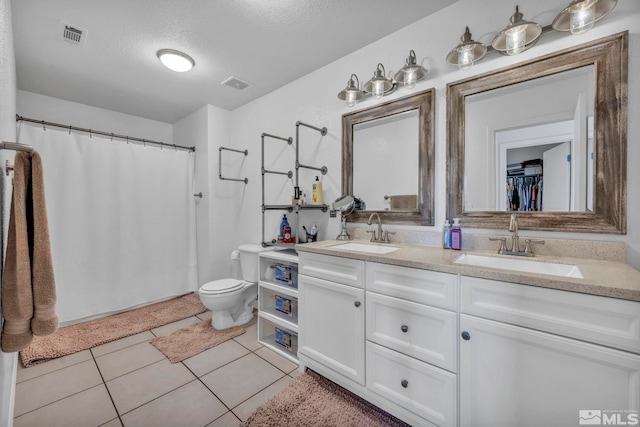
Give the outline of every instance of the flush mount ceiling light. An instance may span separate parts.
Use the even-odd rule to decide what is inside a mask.
[[[516,12],[510,17],[510,23],[506,28],[496,35],[492,42],[493,48],[498,51],[510,55],[516,55],[532,47],[537,41],[542,33],[542,26],[536,23],[523,20],[523,14],[519,12],[518,6],[516,6]]]
[[[429,71],[420,65],[417,65],[416,53],[412,49],[406,60],[406,64],[395,74],[394,79],[399,83],[403,83],[405,88],[410,90],[414,88],[417,82],[424,79]]]
[[[571,31],[572,34],[581,34],[592,28],[596,22],[608,14],[617,5],[617,0],[573,0],[566,8],[562,10],[554,20],[551,26],[557,31]]]
[[[180,72],[185,72],[191,70],[195,65],[195,61],[188,55],[184,53],[177,50],[171,49],[162,49],[157,51],[157,56],[162,63],[164,65],[168,68],[173,71]]]
[[[459,44],[447,55],[447,62],[451,65],[457,65],[460,70],[468,70],[477,61],[483,58],[487,52],[487,46],[482,43],[478,42],[472,40],[472,36],[468,26],[467,26]]]

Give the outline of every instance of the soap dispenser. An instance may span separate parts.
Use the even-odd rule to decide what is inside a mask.
[[[322,205],[323,203],[322,190],[322,182],[319,180],[319,176],[315,176],[315,181],[313,181],[312,188],[312,204],[315,205]]]
[[[459,218],[453,218],[454,222],[452,226],[451,233],[451,249],[457,250],[461,250],[462,244],[462,235],[461,228],[459,222]]]

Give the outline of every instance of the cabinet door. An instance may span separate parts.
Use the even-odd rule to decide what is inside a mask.
[[[364,311],[364,290],[350,286],[343,285],[316,278],[299,275],[299,308],[300,352],[329,368],[358,383],[364,385]]]
[[[640,410],[640,356],[528,329],[465,315],[460,315],[461,334],[459,375],[460,381],[460,425],[465,426],[574,426],[579,424],[580,411],[598,410],[605,411]]]

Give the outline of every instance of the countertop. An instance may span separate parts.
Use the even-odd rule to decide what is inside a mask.
[[[454,261],[463,254],[470,254],[523,259],[519,257],[497,254],[493,251],[451,250],[434,247],[399,243],[383,244],[371,243],[365,240],[353,240],[349,242],[385,246],[393,246],[401,249],[385,254],[378,254],[340,249],[338,246],[348,241],[325,240],[317,242],[296,245],[296,251],[328,255],[442,272],[562,290],[635,301],[640,301],[640,272],[627,264],[622,262],[587,259],[537,256],[530,258],[523,258],[542,262],[576,265],[580,270],[584,278],[561,277],[536,273],[523,273],[511,270],[455,264]]]

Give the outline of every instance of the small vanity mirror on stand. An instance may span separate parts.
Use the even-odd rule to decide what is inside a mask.
[[[333,205],[333,209],[341,213],[342,221],[342,229],[340,234],[336,238],[336,240],[351,240],[351,236],[348,234],[346,224],[346,218],[349,214],[353,212],[355,208],[355,201],[354,197],[348,195],[344,195],[334,201]]]

